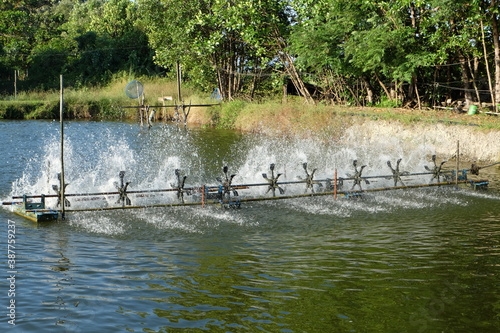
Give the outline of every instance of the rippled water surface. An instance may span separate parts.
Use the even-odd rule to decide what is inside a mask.
[[[12,214],[6,206],[0,210],[2,261],[1,297],[3,318],[0,324],[2,332],[202,332],[500,332],[500,249],[500,193],[495,186],[500,178],[500,170],[493,166],[480,175],[493,179],[494,187],[488,192],[435,188],[372,193],[361,200],[333,200],[331,196],[246,203],[238,210],[196,206],[68,213],[66,221],[38,225]],[[148,132],[133,124],[105,122],[69,122],[66,126],[65,158],[67,193],[113,191],[120,171],[124,170],[131,190],[169,188],[176,182],[173,169],[181,169],[190,185],[215,184],[223,165],[228,165],[236,184],[263,182],[262,173],[270,173],[269,164],[274,163],[284,182],[304,175],[302,163],[307,161],[318,177],[331,177],[335,167],[342,176],[352,172],[352,159],[366,165],[366,175],[390,174],[385,161],[403,158],[402,168],[411,172],[422,172],[424,164],[429,166],[433,148],[423,142],[399,143],[386,139],[377,146],[316,142],[291,139],[279,140],[208,129],[183,130],[170,125],[157,125]],[[52,194],[59,170],[59,123],[40,121],[0,121],[1,154],[0,171],[0,196],[4,202],[18,194]],[[15,295],[8,295],[11,287],[7,251],[9,225],[15,225]],[[159,196],[129,196],[134,204],[176,202],[175,193]],[[92,201],[72,200],[72,208],[115,205],[116,196]],[[9,324],[9,303],[15,299],[15,326]],[[304,187],[285,186],[286,193],[304,193]],[[265,195],[266,187],[252,190],[254,195]],[[363,187],[387,185],[385,179]],[[426,177],[407,181],[427,183]]]

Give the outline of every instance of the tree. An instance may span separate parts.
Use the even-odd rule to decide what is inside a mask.
[[[178,61],[183,65],[183,76],[196,86],[208,92],[217,87],[226,99],[252,98],[280,91],[285,82],[292,82],[297,92],[308,101],[313,100],[308,84],[318,86],[325,99],[338,103],[374,104],[387,101],[389,105],[410,105],[433,104],[445,98],[464,99],[469,103],[485,100],[500,101],[500,41],[498,0],[254,0],[187,0],[182,2],[171,0],[89,0],[83,1],[22,0],[0,2],[0,71],[5,78],[16,70],[27,73],[32,87],[47,88],[56,87],[59,74],[64,74],[68,83],[75,85],[104,84],[118,72],[139,73],[156,73],[159,66],[172,73]],[[494,69],[494,75],[489,74],[490,67]]]
[[[80,85],[106,83],[116,72],[125,71],[131,73],[154,73],[157,69],[152,60],[153,55],[149,47],[146,35],[137,24],[137,3],[127,0],[92,0],[76,2],[70,0],[48,1],[26,1],[6,2],[1,3],[0,22],[0,64],[9,71],[18,70],[30,73],[23,83],[31,88],[57,88],[60,74],[65,74],[67,85]]]
[[[485,13],[490,22],[491,31],[491,35],[494,47],[494,53],[495,75],[495,94],[494,99],[492,102],[496,104],[496,109],[499,111],[498,103],[500,102],[500,31],[499,22],[500,10],[498,2],[495,0],[491,0],[488,7],[488,1],[484,1],[481,7],[485,9]]]
[[[145,21],[144,25],[149,27],[148,35],[155,51],[157,63],[165,67],[171,67],[178,61],[182,63],[185,72],[194,80],[198,77],[197,84],[207,90],[216,84],[225,98],[230,100],[241,94],[250,86],[255,87],[259,73],[270,73],[282,65],[293,79],[301,80],[294,68],[293,59],[286,51],[289,25],[288,18],[286,14],[287,2],[267,0],[261,1],[250,0],[238,1],[202,1],[192,0],[181,2],[164,0],[160,1],[141,0],[140,5]]]
[[[306,1],[295,1],[294,5],[299,8],[299,19],[291,38],[294,43],[294,49],[300,52],[297,57],[301,63],[314,67],[328,68],[338,75],[360,77],[364,82],[370,100],[373,93],[371,81],[377,82],[389,100],[396,100],[401,97],[394,92],[399,88],[399,82],[411,82],[415,72],[415,68],[420,65],[416,57],[408,58],[408,50],[414,49],[415,41],[415,28],[408,24],[407,18],[409,11],[405,2],[397,1],[370,1],[358,0],[352,1],[340,0],[316,2]],[[319,48],[321,57],[316,53]]]
[[[43,1],[33,1],[6,2],[0,3],[0,32],[1,60],[6,66],[14,68],[18,70],[26,68],[28,56],[32,47],[33,37],[36,27],[30,19],[30,15],[38,6],[43,5]]]
[[[293,49],[297,51],[297,60],[303,67],[311,69],[315,74],[328,71],[344,82],[346,77],[359,77],[365,84],[368,99],[373,92],[371,82],[377,82],[386,98],[401,103],[404,99],[407,103],[415,101],[420,105],[419,87],[426,92],[425,100],[432,101],[436,79],[448,82],[461,81],[462,85],[449,93],[462,94],[469,103],[475,98],[472,92],[476,91],[476,100],[480,97],[477,82],[484,74],[484,65],[480,65],[480,30],[478,17],[487,17],[489,23],[486,29],[493,45],[498,44],[498,37],[491,37],[495,31],[494,19],[498,19],[498,5],[493,1],[478,0],[474,2],[459,0],[408,1],[404,0],[389,1],[341,0],[324,1],[296,0],[293,3],[298,18],[291,38]],[[408,87],[405,95],[402,90],[403,84]]]

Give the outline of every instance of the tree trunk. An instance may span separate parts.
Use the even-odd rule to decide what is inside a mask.
[[[287,47],[285,39],[282,37],[277,27],[275,27],[275,37],[277,49],[278,54],[281,61],[295,88],[300,95],[304,97],[307,103],[315,103],[311,95],[307,89],[296,68],[294,62],[294,60],[286,50]]]
[[[478,71],[479,62],[477,57],[474,57],[473,61],[473,65],[471,65],[471,61],[469,59],[469,67],[471,70],[471,75],[474,89],[476,96],[476,97],[478,104],[481,104],[481,98],[479,92],[479,91],[476,80]]]
[[[495,97],[494,90],[492,84],[491,76],[490,74],[488,58],[486,44],[484,30],[483,22],[481,18],[480,23],[482,37],[483,51],[485,62],[485,63],[489,88],[491,98],[491,102],[494,103]]]
[[[377,81],[380,85],[384,91],[388,99],[391,100],[391,94],[384,83],[381,81],[377,73],[375,71],[375,77]]]
[[[461,70],[462,80],[464,87],[464,94],[465,104],[468,105],[472,104],[472,90],[470,86],[470,82],[469,69],[468,62],[463,53],[459,51],[459,57]]]
[[[416,97],[418,108],[420,110],[422,109],[421,105],[420,96],[418,89],[418,86],[417,77],[415,74],[412,79],[412,84],[414,87],[414,89]]]
[[[372,86],[369,80],[364,76],[362,76],[361,79],[364,84],[366,91],[366,102],[370,104],[368,105],[373,105],[374,103],[374,91]]]
[[[296,68],[293,61],[292,57],[282,49],[280,57],[293,84],[299,94],[304,97],[307,103],[313,103],[313,99],[311,95],[307,89]]]
[[[500,39],[499,25],[497,15],[494,11],[492,18],[492,31],[494,50],[495,77],[495,99],[493,102],[496,109],[497,104],[500,100],[500,42],[499,37]],[[496,0],[491,0],[491,7],[496,9],[497,4]]]

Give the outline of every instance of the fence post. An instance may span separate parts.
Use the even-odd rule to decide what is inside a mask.
[[[334,190],[333,188],[334,196],[334,200],[337,200],[337,170],[335,167],[334,174]]]

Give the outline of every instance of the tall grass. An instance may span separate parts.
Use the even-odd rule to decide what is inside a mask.
[[[452,125],[473,125],[484,130],[500,130],[500,116],[489,116],[483,113],[474,115],[458,114],[445,110],[412,110],[397,108],[368,107],[360,108],[321,104],[315,105],[305,104],[302,99],[290,96],[285,104],[278,100],[272,100],[256,102],[235,101],[223,103],[220,107],[191,108],[188,121],[192,123],[248,131],[291,133],[300,133],[304,135],[317,135],[330,137],[339,135],[345,127],[360,119],[395,121],[406,124],[423,123],[444,123]],[[123,74],[118,76],[106,87],[89,87],[76,90],[68,87],[64,92],[65,112],[69,118],[102,119],[133,119],[137,117],[137,108],[122,108],[122,106],[138,106],[140,101],[128,98],[125,93],[125,87],[131,80],[137,80],[143,83],[145,96],[144,105],[162,105],[158,98],[166,96],[172,97],[173,101],[166,101],[165,104],[178,104],[177,87],[176,82],[168,78],[150,77],[133,77]],[[59,113],[59,104],[60,94],[58,90],[52,91],[41,91],[19,92],[15,101],[10,95],[0,100],[0,118],[11,119],[15,118],[26,119],[57,118]],[[194,104],[208,104],[217,103],[206,94],[200,93],[186,85],[182,85],[182,99],[185,105]],[[166,118],[172,117],[174,108],[158,108],[157,114]]]
[[[219,127],[228,127],[246,131],[267,131],[284,133],[291,132],[306,135],[316,135],[334,137],[342,133],[342,129],[356,121],[375,120],[394,121],[409,125],[419,123],[441,123],[453,125],[473,126],[483,130],[500,130],[500,116],[490,116],[483,113],[471,116],[467,114],[457,114],[450,111],[434,110],[413,110],[398,108],[354,107],[304,104],[302,100],[296,99],[283,104],[279,101],[269,101],[261,103],[252,103],[234,102],[224,103],[213,117]]]
[[[134,118],[137,112],[135,108],[125,109],[121,106],[135,106],[140,104],[138,99],[132,100],[125,95],[125,86],[132,80],[139,80],[144,85],[144,105],[162,105],[158,98],[165,96],[171,96],[174,101],[178,101],[176,82],[166,78],[152,78],[146,77],[136,78],[120,76],[116,78],[108,85],[104,87],[86,87],[78,89],[68,88],[64,89],[65,114],[72,118],[86,118],[113,119]],[[22,118],[29,119],[56,118],[59,111],[60,90],[55,90],[49,91],[27,91],[18,93],[16,99],[11,96],[4,97],[0,102],[0,118]],[[185,104],[192,104],[206,103],[207,98],[196,93],[193,89],[183,86],[181,93]]]

